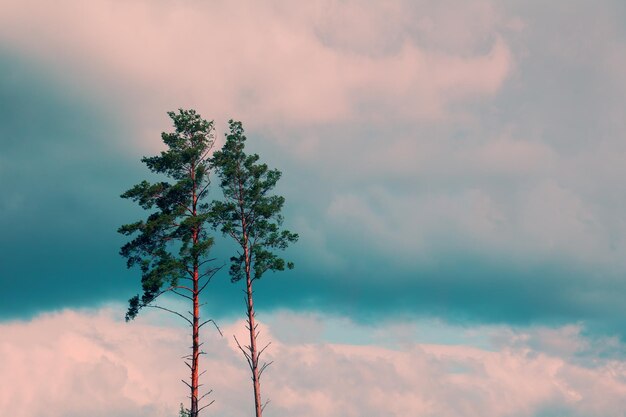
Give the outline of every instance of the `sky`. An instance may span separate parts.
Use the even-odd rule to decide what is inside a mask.
[[[118,195],[150,174],[139,160],[164,149],[159,134],[172,128],[166,111],[192,108],[215,123],[220,144],[230,118],[243,121],[250,151],[284,174],[275,192],[285,196],[285,225],[301,237],[284,255],[296,263],[295,270],[266,276],[257,284],[256,305],[274,364],[267,370],[263,387],[271,401],[266,412],[274,416],[402,416],[623,417],[626,409],[626,162],[626,5],[620,1],[423,0],[378,2],[345,0],[241,2],[183,0],[0,1],[0,286],[0,413],[17,416],[174,416],[183,397],[185,328],[173,318],[150,312],[127,324],[123,322],[126,300],[139,291],[140,272],[127,269],[118,252],[124,241],[117,228],[146,214]],[[212,281],[204,314],[219,321],[226,337],[207,331],[206,381],[216,400],[205,415],[246,416],[253,408],[245,362],[230,337],[243,329],[241,293],[224,272]],[[217,236],[215,256],[226,262],[233,247]]]

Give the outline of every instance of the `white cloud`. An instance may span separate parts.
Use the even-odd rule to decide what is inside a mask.
[[[328,318],[296,315],[284,311],[270,328],[263,327],[264,340],[273,340],[266,359],[275,361],[264,376],[263,387],[272,415],[281,416],[398,416],[416,415],[449,417],[464,416],[537,416],[547,407],[559,407],[563,416],[618,417],[626,405],[626,365],[623,355],[606,359],[591,356],[590,366],[576,363],[576,354],[588,348],[589,344],[576,327],[520,331],[506,328],[478,329],[497,338],[500,348],[488,350],[466,345],[442,345],[404,342],[401,348],[330,343],[319,338],[291,338],[291,320],[304,331],[310,327],[317,334]],[[127,325],[117,318],[120,308],[88,312],[67,311],[40,316],[28,322],[7,322],[0,324],[0,367],[2,374],[0,397],[0,414],[20,417],[97,415],[102,416],[173,416],[186,391],[178,380],[186,374],[180,359],[186,345],[186,332],[181,328],[158,326],[159,316],[149,316]],[[242,322],[223,325],[227,337],[221,338],[211,333],[205,337],[205,383],[214,390],[215,403],[205,415],[246,416],[251,410],[250,381],[243,361],[228,334],[243,332]],[[396,325],[387,335],[392,338],[399,329],[413,326],[408,322]],[[375,330],[381,338],[386,330],[382,327]]]
[[[228,117],[241,118],[256,127],[343,121],[361,121],[371,118],[430,119],[445,116],[449,105],[471,97],[494,95],[510,72],[511,56],[507,42],[500,36],[492,18],[469,22],[459,19],[454,20],[456,44],[484,32],[489,34],[486,48],[472,53],[424,48],[410,30],[410,15],[418,14],[432,25],[446,19],[447,13],[429,14],[432,4],[414,10],[409,3],[399,2],[382,7],[332,1],[314,2],[296,6],[285,2],[258,3],[200,2],[184,3],[104,0],[84,2],[66,0],[47,5],[32,1],[5,2],[1,19],[0,39],[5,45],[36,57],[56,71],[71,74],[71,82],[105,95],[117,90],[131,102],[123,108],[134,116],[148,117],[143,106],[151,113],[149,120],[175,105],[195,105],[204,113],[222,120]],[[382,47],[386,54],[369,54],[375,43],[367,40],[386,39],[395,32]],[[432,29],[423,29],[429,38],[434,36]]]

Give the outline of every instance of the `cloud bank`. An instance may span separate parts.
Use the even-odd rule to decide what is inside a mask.
[[[354,122],[377,116],[382,110],[387,117],[389,108],[404,109],[397,117],[427,119],[443,117],[449,105],[471,98],[494,95],[509,74],[511,63],[509,47],[498,31],[496,13],[489,3],[457,10],[450,16],[439,6],[406,2],[384,5],[328,1],[313,2],[295,7],[288,2],[276,1],[268,3],[185,3],[107,0],[85,3],[71,0],[49,5],[32,2],[8,2],[4,8],[1,34],[5,44],[38,57],[57,71],[70,71],[80,86],[99,91],[98,80],[132,90],[157,101],[147,104],[151,113],[160,115],[173,102],[192,103],[218,119],[237,116],[256,126],[296,125],[350,120]],[[466,23],[462,18],[463,13],[485,13],[479,22]],[[440,20],[451,29],[442,37],[433,19]],[[421,16],[422,7],[433,8],[433,16]],[[441,49],[438,44],[454,46]]]
[[[579,328],[517,330],[509,328],[492,328],[491,350],[465,345],[424,344],[405,340],[395,347],[341,344],[318,339],[314,342],[298,339],[285,323],[325,325],[323,318],[283,313],[281,319],[263,329],[264,339],[273,341],[266,359],[275,361],[264,376],[264,394],[272,400],[268,407],[275,416],[402,416],[412,415],[454,417],[459,416],[542,416],[546,415],[619,417],[626,406],[626,365],[621,344],[622,355],[588,361],[592,342],[580,334]],[[30,321],[6,322],[0,325],[0,368],[3,376],[0,394],[0,413],[20,417],[47,416],[174,416],[186,390],[179,380],[186,372],[180,358],[184,353],[186,332],[176,325],[163,325],[161,317],[148,315],[129,325],[116,318],[119,307],[88,311],[66,311],[40,316]],[[207,410],[207,415],[246,416],[252,408],[249,379],[243,360],[230,338],[233,333],[242,334],[244,330],[242,322],[231,322],[222,326],[226,337],[221,338],[214,332],[206,332],[203,382],[213,389],[216,402]],[[385,327],[370,328],[386,340],[401,340]],[[394,330],[411,328],[411,323],[395,323]]]

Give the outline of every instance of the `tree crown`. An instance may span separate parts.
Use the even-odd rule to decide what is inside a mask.
[[[226,141],[221,150],[214,152],[211,162],[220,180],[220,186],[224,196],[224,201],[212,201],[212,220],[214,228],[219,228],[224,235],[230,236],[243,248],[248,247],[251,265],[253,265],[254,279],[259,279],[267,270],[276,271],[293,268],[293,263],[287,262],[272,251],[276,249],[285,250],[289,244],[298,241],[298,235],[287,230],[281,230],[283,219],[281,213],[285,200],[282,196],[272,195],[271,193],[281,176],[281,172],[275,169],[269,169],[267,165],[259,162],[258,154],[247,155],[244,150],[246,138],[241,122],[229,120],[230,131],[226,136]],[[237,281],[244,277],[245,253],[231,258],[230,274],[232,281]]]
[[[165,175],[175,181],[150,183],[144,180],[121,195],[122,198],[133,200],[146,210],[154,210],[146,219],[120,226],[118,232],[127,236],[136,236],[122,247],[119,253],[127,259],[127,268],[139,266],[142,273],[142,297],[136,296],[129,300],[130,305],[126,316],[127,320],[133,319],[141,307],[146,306],[164,292],[163,287],[169,285],[170,289],[178,285],[178,281],[190,273],[190,268],[208,254],[213,242],[204,225],[209,218],[209,205],[200,201],[207,196],[209,183],[209,155],[214,143],[214,122],[205,120],[193,110],[181,110],[167,113],[174,123],[175,132],[162,134],[162,139],[168,149],[157,156],[141,158],[152,172]]]

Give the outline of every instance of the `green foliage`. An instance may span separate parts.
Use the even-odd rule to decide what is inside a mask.
[[[229,120],[230,133],[226,135],[226,142],[222,149],[214,153],[211,162],[220,180],[220,184],[224,197],[224,201],[212,201],[212,223],[215,228],[219,228],[224,235],[230,236],[243,248],[244,252],[231,258],[230,276],[233,282],[245,278],[245,249],[247,246],[250,256],[248,264],[252,265],[253,279],[259,279],[267,271],[279,271],[293,268],[293,264],[276,255],[273,250],[285,250],[289,244],[297,241],[298,235],[287,230],[281,230],[283,219],[281,211],[285,201],[283,197],[270,194],[281,176],[281,172],[275,169],[268,169],[267,165],[259,162],[258,154],[247,155],[244,151],[246,138],[241,122]]]
[[[182,403],[180,404],[179,417],[190,417],[190,413],[188,409],[184,408]]]
[[[181,110],[167,113],[174,123],[175,132],[162,134],[162,139],[168,149],[157,156],[141,158],[153,173],[161,174],[175,181],[150,183],[143,181],[122,194],[122,198],[133,200],[145,210],[153,210],[146,219],[121,226],[117,232],[133,238],[121,248],[120,254],[127,259],[127,268],[139,267],[141,271],[143,294],[130,298],[126,321],[133,319],[141,308],[147,305],[165,291],[164,287],[176,287],[180,279],[187,277],[194,265],[198,265],[208,253],[213,243],[204,226],[209,218],[209,205],[201,202],[207,195],[209,182],[209,165],[208,156],[214,142],[214,131],[213,122],[204,120],[193,110]]]

